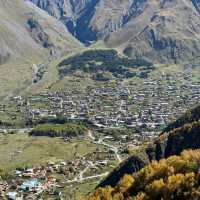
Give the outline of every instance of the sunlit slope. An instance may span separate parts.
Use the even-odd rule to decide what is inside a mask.
[[[31,83],[32,76],[33,70],[33,64],[37,64],[45,60],[49,57],[50,53],[59,52],[60,54],[63,52],[67,53],[82,46],[77,40],[72,37],[70,33],[66,30],[65,26],[47,14],[31,4],[25,1],[21,0],[1,0],[0,3],[0,69],[0,96],[9,94],[17,90],[19,90]],[[32,30],[28,25],[28,20],[33,19],[35,23]],[[50,46],[45,46],[45,40],[48,40]],[[43,36],[40,38],[41,34]],[[37,25],[35,28],[35,24]]]

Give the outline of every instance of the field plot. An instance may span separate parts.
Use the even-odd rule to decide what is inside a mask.
[[[18,167],[25,166],[29,166],[43,164],[50,161],[65,160],[69,160],[73,159],[75,155],[82,156],[96,150],[96,146],[84,140],[82,141],[78,140],[74,140],[74,141],[70,143],[66,143],[60,138],[38,137],[30,137],[26,134],[13,134],[9,135],[0,135],[0,165],[3,170],[9,171]]]

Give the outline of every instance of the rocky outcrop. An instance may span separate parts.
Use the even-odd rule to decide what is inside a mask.
[[[111,33],[116,31],[128,23],[131,19],[136,17],[142,13],[145,7],[146,0],[139,1],[139,0],[128,1],[114,0],[83,0],[79,1],[75,0],[54,0],[50,1],[46,0],[30,0],[35,4],[42,9],[46,11],[51,15],[61,20],[67,27],[69,31],[83,43],[88,43],[99,39],[103,39],[107,37]]]
[[[139,56],[148,58],[155,62],[162,63],[176,63],[185,62],[195,57],[199,56],[200,45],[199,44],[200,39],[199,35],[200,31],[200,16],[195,6],[189,1],[164,1],[160,1],[160,3],[155,3],[152,8],[153,3],[146,6],[146,9],[141,16],[137,17],[134,21],[118,33],[112,34],[107,43],[111,45],[113,44],[118,45],[120,44],[126,55],[133,57],[137,57]],[[135,27],[139,31],[135,31],[131,32]],[[143,22],[144,26],[141,26],[141,22]],[[151,12],[153,8],[155,11]],[[121,34],[123,37],[122,39]]]
[[[164,129],[159,138],[153,143],[146,148],[146,152],[149,158],[149,160],[159,160],[163,158],[166,158],[172,155],[179,155],[183,150],[188,149],[196,149],[200,148],[200,134],[199,136],[200,128],[200,106],[197,106],[197,107],[188,112]]]
[[[49,36],[48,36],[44,31],[42,27],[37,21],[32,18],[30,18],[29,20],[28,18],[27,24],[27,28],[30,33],[31,37],[39,44],[43,46],[44,48],[48,48],[53,47],[52,41],[51,43]]]
[[[68,4],[67,5],[68,1],[64,0],[51,0],[53,1],[45,0],[32,0],[32,2],[40,8],[48,12],[50,15],[59,19],[65,15],[66,9],[68,9],[69,8],[68,12],[69,10],[70,12],[70,6],[72,5]]]
[[[192,0],[192,2],[194,5],[197,11],[200,13],[200,1],[198,0]]]
[[[138,171],[146,165],[148,164],[148,162],[147,160],[143,160],[140,158],[136,156],[132,156],[123,163],[117,168],[104,180],[96,187],[104,187],[108,185],[113,186],[115,186],[124,175],[125,174],[131,174]]]
[[[83,0],[79,1],[75,0],[54,0],[50,1],[46,0],[32,0],[32,2],[40,8],[46,11],[51,15],[55,17],[64,23],[67,27],[70,32],[82,42],[86,43],[92,40],[96,40],[97,39],[96,34],[92,29],[90,26],[91,18],[92,18],[95,11],[95,8],[99,0]]]

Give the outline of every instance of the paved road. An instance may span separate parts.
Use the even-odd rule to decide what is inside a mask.
[[[110,172],[107,172],[100,174],[86,177],[81,179],[78,179],[76,178],[72,180],[68,180],[64,183],[75,183],[79,182],[77,183],[81,182],[91,179],[99,178],[107,176],[109,173]]]
[[[119,154],[118,153],[118,148],[109,144],[104,141],[105,139],[109,139],[109,136],[106,137],[102,139],[102,137],[101,139],[100,137],[98,141],[95,141],[95,137],[94,137],[92,132],[90,129],[88,132],[88,137],[92,139],[93,141],[93,143],[102,145],[107,147],[114,152],[119,163],[123,162],[122,161],[122,160]]]
[[[92,131],[90,129],[88,132],[88,137],[93,140],[95,140],[95,136],[94,138]]]

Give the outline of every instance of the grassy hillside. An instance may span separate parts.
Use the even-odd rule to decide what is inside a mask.
[[[115,187],[110,187],[100,188],[96,191],[88,196],[85,200],[123,200],[127,199],[144,200],[153,200],[157,199],[170,200],[179,200],[177,199],[186,200],[192,200],[199,199],[199,194],[200,190],[199,186],[200,180],[199,168],[200,169],[199,163],[200,155],[200,150],[194,151],[185,151],[179,156],[172,156],[167,159],[163,159],[159,161],[154,161],[149,165],[143,168],[138,172],[132,175],[125,175],[118,183]]]
[[[26,1],[20,0],[8,1],[10,0],[2,0],[0,3],[0,66],[1,70],[0,77],[1,82],[0,87],[0,96],[3,96],[14,93],[17,93],[32,83],[32,79],[34,75],[34,68],[33,64],[48,63],[50,53],[53,57],[63,53],[68,53],[77,48],[81,48],[82,46],[77,40],[72,37],[66,29],[65,26],[52,17]],[[52,46],[47,48],[41,43],[37,40],[40,35],[48,37],[51,42]],[[28,22],[30,19],[34,19],[37,23],[35,23],[36,27],[31,30],[29,29]],[[45,40],[45,37],[40,38]]]

